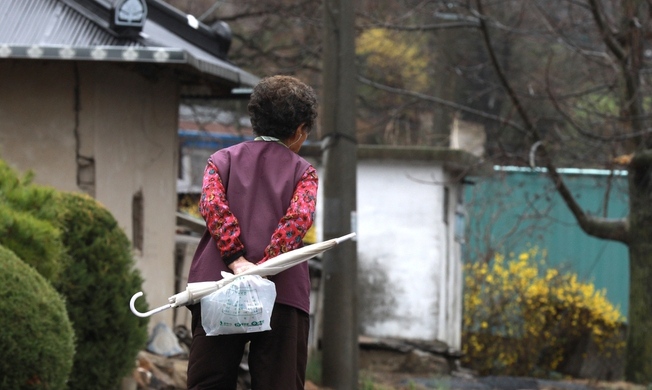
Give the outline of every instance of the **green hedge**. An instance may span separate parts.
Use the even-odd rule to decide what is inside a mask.
[[[0,389],[42,389],[55,390],[64,389],[73,363],[74,347],[72,326],[67,315],[63,299],[45,278],[30,266],[23,262],[10,249],[0,246],[0,314]]]
[[[133,293],[142,290],[142,279],[135,269],[130,242],[109,211],[91,197],[58,191],[53,188],[31,184],[31,173],[20,179],[7,164],[0,160],[0,244],[14,252],[17,257],[33,267],[65,298],[68,317],[72,323],[77,344],[73,366],[68,383],[68,389],[96,389],[109,390],[118,388],[123,377],[131,373],[139,350],[145,347],[147,339],[147,320],[134,316],[129,309],[129,300]],[[18,355],[14,360],[19,362],[23,355],[39,354],[39,344],[31,343],[13,351]],[[136,302],[140,310],[147,310],[145,298]],[[8,329],[11,334],[21,329]],[[10,321],[5,328],[14,327]]]
[[[61,239],[56,217],[58,200],[58,193],[54,189],[30,184],[31,176],[20,179],[6,163],[0,161],[0,244],[13,251],[19,258],[32,266],[49,281],[56,281],[68,261],[65,248]]]
[[[138,351],[145,347],[147,339],[147,319],[134,316],[129,309],[129,301],[134,292],[141,291],[142,278],[134,269],[130,242],[109,211],[92,198],[84,195],[63,193],[61,199],[59,220],[62,225],[62,239],[73,261],[63,274],[56,288],[67,297],[68,313],[74,325],[76,337],[79,341],[72,374],[69,383],[69,389],[114,389],[119,387],[122,378],[133,370]],[[141,310],[147,310],[144,301],[138,302]]]

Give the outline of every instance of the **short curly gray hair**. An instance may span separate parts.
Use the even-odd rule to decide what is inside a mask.
[[[291,76],[278,75],[264,78],[254,87],[248,107],[254,134],[261,136],[271,136],[283,140],[291,137],[299,126],[305,123],[306,130],[310,131],[314,127],[317,114],[317,96],[313,89],[296,78]]]

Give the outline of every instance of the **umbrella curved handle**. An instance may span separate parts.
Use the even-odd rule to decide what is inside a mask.
[[[137,299],[143,295],[142,291],[133,295],[130,301],[130,309],[136,316],[144,318],[173,307],[172,304],[167,304],[151,310],[143,313],[138,311],[135,307],[135,303],[136,299]]]

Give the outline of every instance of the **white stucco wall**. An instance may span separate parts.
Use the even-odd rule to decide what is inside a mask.
[[[61,63],[54,63],[47,65],[39,63],[1,61],[0,69],[0,157],[20,171],[33,170],[36,174],[35,182],[52,185],[60,189],[71,191],[76,190],[76,165],[75,158],[74,117],[73,113],[74,101],[73,85],[74,81],[72,68]]]
[[[455,210],[459,188],[458,178],[444,169],[442,162],[388,159],[378,160],[357,160],[357,244],[359,272],[359,309],[362,334],[376,337],[403,338],[428,341],[439,340],[458,350],[461,346],[462,278],[460,245],[454,239]],[[318,198],[317,225],[321,227],[323,214],[322,196]],[[444,222],[444,188],[448,188],[448,222]],[[321,174],[321,167],[315,164]]]
[[[399,336],[409,338],[429,339],[437,337],[437,317],[440,311],[438,287],[443,279],[439,271],[446,251],[445,231],[442,227],[442,216],[443,192],[441,187],[430,183],[442,180],[441,168],[429,166],[422,163],[391,161],[362,161],[358,163],[358,247],[361,284],[384,283],[384,297],[361,296],[362,312],[361,320],[365,333],[375,336]]]
[[[34,170],[36,183],[53,186],[61,190],[83,192],[77,183],[77,139],[79,143],[79,155],[95,158],[95,198],[109,209],[131,240],[132,236],[132,196],[142,190],[144,210],[144,229],[143,250],[136,253],[137,266],[145,279],[144,290],[151,307],[167,303],[167,297],[175,293],[173,260],[175,232],[178,95],[178,82],[166,77],[144,78],[137,72],[108,64],[87,63],[78,65],[77,77],[72,63],[31,61],[11,62],[2,61],[0,67],[0,156],[19,171]],[[171,325],[172,310],[156,315],[155,322],[164,321]],[[75,109],[76,87],[79,91],[79,110]]]

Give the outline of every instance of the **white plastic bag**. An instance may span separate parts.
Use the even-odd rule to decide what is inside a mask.
[[[225,334],[248,333],[271,330],[270,323],[271,315],[276,295],[275,284],[269,280],[257,275],[248,275],[239,277],[225,287],[214,292],[201,299],[201,311],[202,325],[207,335],[211,336]]]

